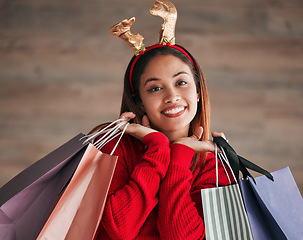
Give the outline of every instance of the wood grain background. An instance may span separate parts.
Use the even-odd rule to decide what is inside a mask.
[[[148,10],[153,4],[153,0],[90,0],[86,1],[72,0],[67,1],[55,0],[0,0],[0,186],[24,169],[80,132],[86,133],[97,124],[117,119],[119,111],[124,71],[132,55],[130,47],[107,32],[110,27],[125,18],[137,16],[131,32],[142,34],[145,38],[145,45],[157,43],[158,33],[162,20],[149,14]],[[272,171],[289,165],[302,193],[303,187],[303,54],[303,0],[218,0],[214,1],[198,0],[175,0],[174,3],[178,10],[177,35],[177,43],[185,46],[199,61],[206,77],[210,94],[212,111],[212,130],[225,132],[231,144],[239,154]]]

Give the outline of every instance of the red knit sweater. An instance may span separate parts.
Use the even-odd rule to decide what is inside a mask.
[[[119,157],[113,179],[110,188],[97,239],[203,239],[205,234],[204,229],[202,207],[200,189],[206,188],[215,187],[215,158],[214,154],[208,154],[204,167],[202,168],[201,158],[193,174],[190,170],[190,164],[195,152],[190,148],[181,144],[174,144],[170,145],[167,137],[163,133],[155,132],[145,136],[142,142],[128,135],[124,135],[114,154]],[[219,185],[228,185],[229,183],[222,166],[219,163]],[[110,153],[116,141],[112,141],[105,146],[101,151],[105,153]]]

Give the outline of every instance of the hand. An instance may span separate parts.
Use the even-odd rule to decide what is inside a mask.
[[[212,137],[221,137],[224,138],[228,143],[228,140],[226,140],[226,137],[224,133],[222,132],[212,132],[211,135],[212,133]]]
[[[152,129],[150,126],[149,120],[147,116],[145,114],[142,119],[142,124],[137,123],[133,123],[129,124],[125,131],[126,133],[131,135],[141,141],[146,135],[152,132],[156,132],[156,130]],[[126,112],[122,114],[121,114],[120,118],[128,121],[135,118],[136,116],[134,113],[130,112]],[[123,130],[123,127],[122,128]]]
[[[185,145],[191,148],[196,152],[214,152],[215,150],[215,145],[213,141],[209,140],[200,141],[200,139],[202,136],[203,132],[203,128],[202,127],[198,127],[200,128],[197,128],[193,135],[189,137],[181,138],[175,141],[174,144],[177,143]],[[212,136],[214,137],[218,137],[220,136],[224,138],[225,140],[225,136],[224,133],[220,132],[212,132]],[[218,151],[219,152],[220,152],[219,148]]]

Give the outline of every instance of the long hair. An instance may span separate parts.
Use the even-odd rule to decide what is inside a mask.
[[[141,120],[145,113],[142,109],[142,105],[139,91],[139,87],[140,79],[147,65],[155,56],[162,55],[172,55],[178,58],[188,65],[192,72],[200,99],[198,103],[197,110],[196,114],[190,125],[188,136],[191,136],[199,126],[203,126],[203,134],[200,140],[208,140],[209,135],[210,131],[210,114],[208,93],[206,84],[201,67],[197,62],[187,50],[180,46],[178,46],[185,50],[193,60],[194,67],[188,57],[176,49],[168,47],[162,47],[153,49],[143,54],[138,60],[133,70],[132,79],[132,83],[134,92],[133,93],[130,84],[129,74],[132,63],[135,58],[135,56],[132,58],[125,73],[124,80],[124,86],[121,107],[120,111],[120,115],[125,112],[132,112],[136,114],[135,123],[141,123]],[[198,161],[200,157],[200,154],[196,154],[192,161],[191,171],[193,171],[196,167]],[[204,152],[203,157],[203,164],[205,161],[206,155]]]

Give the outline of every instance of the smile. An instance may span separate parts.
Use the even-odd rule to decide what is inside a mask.
[[[183,114],[186,108],[187,107],[173,107],[175,108],[164,109],[161,113],[167,116],[168,117],[177,117]]]

